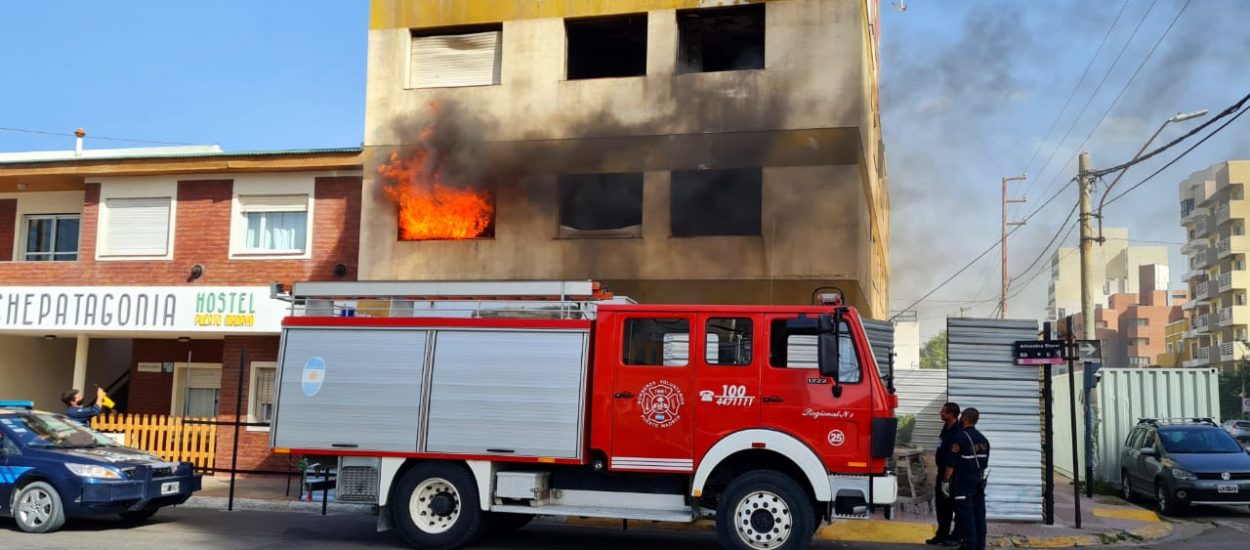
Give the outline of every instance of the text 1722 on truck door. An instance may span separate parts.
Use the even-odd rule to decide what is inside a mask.
[[[856,310],[843,306],[672,306],[636,304],[623,299],[533,303],[501,299],[495,308],[453,309],[434,300],[423,301],[419,282],[385,296],[360,298],[362,291],[320,282],[317,292],[354,298],[312,298],[295,286],[293,315],[284,321],[276,405],[270,444],[278,452],[340,456],[337,499],[380,505],[380,527],[397,529],[416,548],[452,548],[470,543],[482,534],[520,528],[536,515],[689,522],[714,517],[722,543],[729,548],[774,549],[805,548],[822,521],[866,516],[869,504],[891,506],[898,486],[886,463],[894,448],[896,398],[884,385]]]

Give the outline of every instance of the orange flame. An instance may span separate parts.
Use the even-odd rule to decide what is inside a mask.
[[[428,150],[420,149],[410,158],[402,158],[396,153],[392,153],[389,161],[379,167],[379,173],[387,182],[383,189],[385,196],[398,205],[399,238],[403,240],[470,239],[482,236],[490,228],[495,208],[489,194],[482,190],[445,185],[436,171],[430,172],[427,162],[429,158]]]

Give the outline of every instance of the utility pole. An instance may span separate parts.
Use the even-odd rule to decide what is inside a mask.
[[[1080,222],[1080,261],[1082,318],[1083,340],[1096,340],[1096,322],[1094,318],[1094,309],[1092,271],[1092,246],[1095,239],[1092,234],[1091,215],[1091,208],[1092,178],[1087,174],[1090,170],[1090,156],[1088,152],[1081,152],[1079,157],[1078,172]]]
[[[1007,182],[1025,180],[1027,175],[1011,177],[1001,177],[1001,239],[1000,243],[1001,255],[1001,291],[999,308],[1001,319],[1007,319],[1007,300],[1009,280],[1008,275],[1007,248],[1007,227],[1024,225],[1024,222],[1007,222],[1007,204],[1022,203],[1026,202],[1027,198],[1008,200],[1007,195]]]

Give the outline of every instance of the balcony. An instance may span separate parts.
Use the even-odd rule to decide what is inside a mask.
[[[1216,209],[1215,220],[1218,225],[1222,225],[1230,221],[1250,218],[1250,207],[1245,200],[1229,200],[1224,202]]]
[[[1198,334],[1202,334],[1208,332],[1210,327],[1211,314],[1206,314],[1202,315],[1198,315],[1193,318],[1192,325],[1192,330]]]
[[[1208,366],[1210,362],[1210,348],[1205,346],[1198,348],[1197,353],[1195,358],[1186,360],[1182,362],[1182,366],[1187,368]]]
[[[1218,257],[1222,259],[1232,254],[1245,254],[1250,247],[1250,237],[1243,235],[1235,235],[1220,240],[1216,242],[1215,248],[1218,253]]]
[[[1181,248],[1181,253],[1187,255],[1194,254],[1199,251],[1207,249],[1211,243],[1207,236],[1202,233],[1195,232],[1194,237],[1188,240]]]
[[[1210,286],[1216,286],[1218,293],[1229,292],[1236,289],[1247,289],[1250,285],[1250,273],[1244,270],[1236,270],[1219,274],[1214,280],[1217,285],[1210,285],[1210,282],[1206,283]]]
[[[1240,305],[1222,308],[1219,313],[1219,326],[1223,327],[1235,325],[1245,325],[1250,324],[1250,306]]]
[[[1190,209],[1185,214],[1183,210],[1182,224],[1187,225],[1194,223],[1200,218],[1205,216],[1209,213],[1209,209],[1205,207],[1195,207]]]
[[[1209,291],[1210,287],[1210,281],[1204,281],[1196,284],[1194,287],[1194,300],[1204,300],[1208,299],[1212,296]]]
[[[1220,344],[1218,348],[1219,352],[1219,360],[1224,361],[1231,361],[1240,359],[1243,355],[1243,351],[1241,346],[1234,342],[1226,342]]]
[[[1207,235],[1217,229],[1217,225],[1215,224],[1210,216],[1201,216],[1196,218],[1193,225],[1195,237],[1202,237]]]

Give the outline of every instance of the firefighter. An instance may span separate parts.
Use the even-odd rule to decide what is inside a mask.
[[[975,427],[979,419],[979,411],[975,408],[967,408],[961,415],[962,429],[948,449],[956,456],[956,464],[945,469],[945,477],[942,483],[942,491],[952,496],[955,502],[955,509],[958,531],[962,536],[961,550],[984,550],[986,546],[986,525],[985,492],[991,443]]]
[[[940,415],[943,425],[940,435],[939,444],[935,454],[935,461],[938,468],[934,487],[940,487],[944,478],[946,467],[955,465],[956,455],[951,452],[950,448],[961,428],[959,420],[960,409],[957,403],[947,402],[941,408]],[[941,491],[935,491],[935,505],[937,528],[935,536],[925,541],[929,545],[959,546],[959,533],[953,531],[954,502],[949,495],[945,494]]]
[[[89,426],[92,418],[100,414],[103,411],[102,404],[107,398],[102,388],[97,388],[97,392],[95,403],[89,407],[82,404],[83,399],[82,392],[77,389],[71,389],[62,393],[62,400],[67,406],[66,416],[76,420],[86,426]]]

